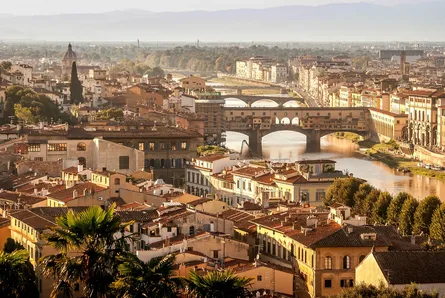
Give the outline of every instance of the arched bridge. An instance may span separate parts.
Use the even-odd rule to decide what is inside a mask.
[[[262,149],[262,138],[271,133],[281,131],[295,131],[304,134],[307,139],[307,143],[315,147],[319,146],[321,137],[336,132],[353,132],[365,137],[369,136],[371,115],[367,108],[334,108],[280,107],[271,108],[259,107],[224,107],[225,130],[230,131],[239,132],[249,136],[249,148],[257,155],[261,155]]]
[[[295,102],[295,101],[303,103],[304,99],[303,98],[285,97],[260,96],[255,96],[235,95],[223,95],[225,96],[221,96],[221,99],[227,100],[228,99],[235,99],[239,100],[243,102],[249,107],[250,107],[254,106],[260,102],[264,102],[273,103],[277,105],[277,107],[284,107],[285,104],[289,102]]]

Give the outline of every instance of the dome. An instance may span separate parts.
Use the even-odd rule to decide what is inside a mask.
[[[68,46],[68,50],[65,54],[63,58],[63,60],[68,61],[76,61],[77,59],[75,52],[72,50],[72,46],[70,43]]]

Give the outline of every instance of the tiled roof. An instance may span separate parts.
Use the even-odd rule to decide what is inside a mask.
[[[78,167],[74,166],[67,168],[62,171],[66,173],[77,174],[78,172]]]
[[[224,155],[218,154],[211,154],[213,155],[209,155],[196,158],[196,159],[201,161],[212,162],[229,157]]]
[[[336,161],[332,160],[325,160],[322,159],[318,160],[306,160],[296,161],[296,164],[314,164],[331,163],[336,163]]]
[[[44,197],[37,196],[21,193],[19,192],[3,191],[1,192],[0,193],[0,200],[5,200],[17,203],[20,201],[20,204],[27,205],[32,205],[46,200],[46,198]]]
[[[255,217],[255,216],[247,212],[240,210],[234,209],[231,209],[224,211],[220,214],[221,218],[232,221],[234,223],[234,227],[245,231],[256,231],[256,225],[251,223],[250,221],[256,218]]]
[[[390,284],[409,284],[413,283],[420,284],[441,284],[445,283],[445,276],[444,272],[445,264],[445,251],[391,251],[389,252],[372,252],[381,270]]]
[[[59,200],[60,201],[68,202],[75,199],[79,198],[84,197],[84,190],[86,190],[88,195],[90,195],[91,190],[95,193],[103,191],[107,189],[90,182],[85,182],[87,183],[81,183],[74,186],[73,187],[49,194],[48,197]],[[73,192],[77,190],[77,195],[74,199],[73,195]]]
[[[124,222],[133,221],[140,223],[150,222],[154,219],[159,217],[158,212],[155,210],[145,210],[141,211],[117,211],[116,214],[118,214]]]

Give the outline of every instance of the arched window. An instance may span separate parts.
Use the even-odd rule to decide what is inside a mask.
[[[115,178],[114,181],[115,186],[116,185],[120,185],[120,178]]]
[[[77,146],[77,151],[86,151],[86,144],[84,143],[78,143]]]
[[[325,264],[324,266],[326,270],[331,270],[332,268],[332,258],[331,256],[327,256],[326,258],[325,256]]]
[[[350,256],[346,255],[345,257],[344,255],[343,262],[343,269],[350,269],[351,267],[351,263]]]
[[[189,231],[189,235],[194,235],[195,233],[195,227],[194,226],[190,226]]]
[[[363,261],[366,256],[365,255],[361,255],[359,258],[359,263],[361,263]]]
[[[86,159],[83,157],[79,157],[78,160],[79,164],[84,166],[85,168],[86,166]]]

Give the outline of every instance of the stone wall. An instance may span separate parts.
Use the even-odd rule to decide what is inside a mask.
[[[424,148],[419,146],[415,146],[414,155],[415,158],[421,161],[426,164],[438,165],[439,166],[445,167],[445,155],[440,154],[438,153],[432,152]]]

